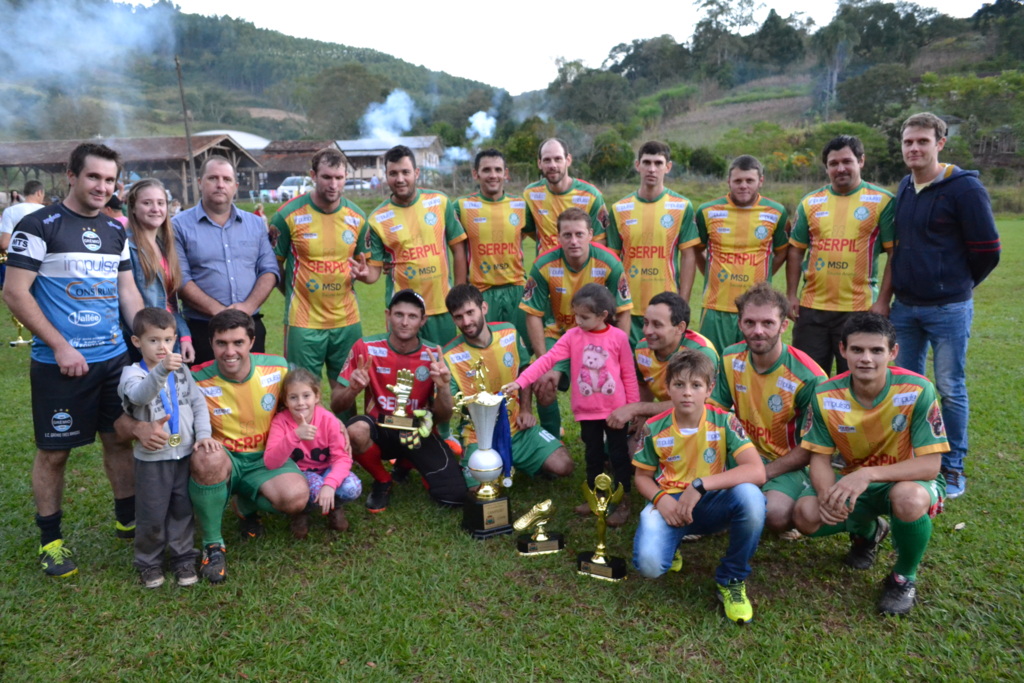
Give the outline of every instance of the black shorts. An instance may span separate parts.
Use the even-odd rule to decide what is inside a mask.
[[[125,353],[108,360],[89,364],[89,371],[82,377],[69,377],[62,374],[59,365],[32,360],[30,366],[30,382],[32,390],[32,408],[37,448],[43,450],[65,450],[94,443],[96,432],[114,432],[114,423],[123,413],[122,404],[117,391],[123,367],[129,364],[129,356]]]

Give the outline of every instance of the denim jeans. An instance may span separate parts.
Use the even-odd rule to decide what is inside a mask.
[[[950,449],[943,457],[943,467],[962,472],[968,449],[968,429],[969,407],[965,368],[968,343],[973,315],[973,300],[951,304],[931,306],[906,305],[896,301],[892,306],[890,318],[896,329],[899,351],[896,362],[899,366],[924,375],[928,348],[932,347],[935,383],[941,402],[941,409]]]
[[[751,572],[750,561],[757,548],[765,521],[766,503],[760,488],[750,483],[742,483],[730,489],[710,491],[694,506],[692,523],[682,527],[670,526],[652,504],[648,504],[641,513],[634,543],[633,563],[641,575],[647,578],[655,578],[669,571],[676,550],[683,536],[690,534],[709,535],[725,529],[729,530],[729,546],[715,573],[715,581],[724,586],[731,580],[744,581]],[[677,499],[683,494],[671,494]]]

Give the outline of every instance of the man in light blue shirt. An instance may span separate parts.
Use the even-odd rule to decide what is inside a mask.
[[[207,327],[210,318],[226,308],[241,310],[255,318],[257,328],[253,352],[264,352],[266,332],[259,309],[276,285],[279,271],[263,220],[254,214],[240,210],[233,204],[238,185],[232,163],[221,155],[206,158],[200,170],[201,203],[173,217],[183,283],[178,295],[186,304],[185,316],[192,335],[197,364],[213,360]]]

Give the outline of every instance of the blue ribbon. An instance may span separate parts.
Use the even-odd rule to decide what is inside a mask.
[[[161,388],[159,395],[166,414],[170,416],[168,427],[171,435],[175,435],[180,433],[179,426],[180,420],[178,398],[177,400],[176,379],[175,374],[172,370],[168,376],[167,385],[167,390]],[[140,360],[140,366],[148,372],[150,371],[144,360]]]
[[[512,456],[511,431],[507,406],[507,400],[503,399],[500,405],[498,418],[495,425],[492,441],[492,446],[500,455],[503,463],[502,474],[506,477],[510,476],[513,463]]]

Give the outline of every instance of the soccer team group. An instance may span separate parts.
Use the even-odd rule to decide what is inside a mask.
[[[516,471],[565,478],[575,465],[563,442],[557,395],[567,390],[584,445],[588,485],[607,468],[627,493],[606,520],[612,527],[628,523],[631,496],[642,497],[632,562],[642,576],[654,578],[683,567],[680,543],[726,530],[730,540],[714,577],[727,618],[743,624],[754,616],[745,583],[764,527],[787,538],[848,533],[852,544],[843,562],[855,569],[870,569],[883,539],[891,535],[897,559],[884,582],[877,609],[884,614],[907,614],[916,600],[916,573],[943,502],[964,493],[968,408],[964,368],[974,289],[998,263],[1000,247],[989,199],[975,172],[939,162],[947,126],[926,112],[904,122],[901,147],[909,173],[895,194],[861,179],[865,151],[858,138],[842,135],[827,143],[821,157],[829,183],[802,198],[791,221],[786,207],[761,195],[763,167],[753,156],[738,156],[728,170],[726,195],[699,206],[664,185],[673,163],[667,144],[648,141],[637,151],[638,190],[608,206],[595,186],[570,176],[572,158],[564,141],[549,138],[538,149],[539,179],[517,197],[506,192],[507,168],[497,149],[478,152],[472,171],[480,190],[458,199],[419,186],[414,152],[395,146],[383,158],[390,197],[367,216],[343,195],[347,164],[338,150],[323,149],[311,158],[312,191],[281,206],[269,224],[233,205],[238,183],[230,160],[210,156],[200,170],[201,202],[171,219],[159,180],[137,182],[127,194],[127,229],[101,211],[112,195],[121,164],[115,150],[84,143],[71,156],[65,201],[27,214],[12,230],[4,299],[35,336],[30,373],[37,453],[32,472],[42,568],[50,576],[71,576],[78,568],[61,532],[64,469],[71,449],[100,438],[115,500],[115,532],[135,542],[135,564],[146,587],[163,585],[165,560],[181,586],[227,578],[222,518],[231,504],[245,538],[263,534],[260,512],[287,513],[293,535],[306,537],[312,512],[325,516],[331,530],[348,529],[343,506],[363,493],[355,462],[373,479],[364,505],[374,513],[387,509],[396,484],[417,471],[431,499],[444,506],[461,507],[476,484],[464,467],[477,445],[473,427],[456,409],[455,395],[505,391]],[[386,280],[385,331],[364,337],[356,294],[383,276]],[[276,286],[285,296],[284,356],[266,354],[261,306]],[[420,421],[414,432],[384,428],[381,420],[396,410],[395,382],[403,369],[414,378],[407,406]],[[699,332],[691,327],[688,300],[699,271],[705,280]],[[524,236],[535,238],[538,254],[528,273],[523,260]],[[936,386],[923,376],[928,348],[933,349]],[[771,276],[785,266],[787,293],[772,289]],[[332,395],[320,400],[324,366]],[[876,270],[880,252],[889,254],[880,277]],[[791,323],[793,344],[781,342]],[[192,539],[198,525],[202,557]]]

